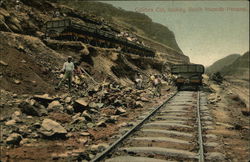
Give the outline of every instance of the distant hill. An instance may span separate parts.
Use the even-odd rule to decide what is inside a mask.
[[[124,27],[136,33],[161,43],[183,54],[176,41],[174,33],[167,28],[167,27],[160,24],[154,22],[146,15],[141,13],[129,11],[127,11],[121,8],[117,8],[109,4],[104,3],[100,2],[80,1],[62,0],[60,2],[78,10],[91,13],[98,16],[105,18],[105,20],[108,20],[120,26],[120,27]]]
[[[240,57],[240,54],[232,54],[230,55],[225,57],[217,61],[207,68],[206,69],[206,73],[211,74],[217,72],[221,72],[221,70],[231,64]]]
[[[234,76],[239,78],[240,79],[245,79],[249,80],[249,67],[250,63],[249,58],[249,51],[247,52],[241,56],[236,59],[233,63],[227,66],[222,69],[221,70],[222,75],[227,76]]]

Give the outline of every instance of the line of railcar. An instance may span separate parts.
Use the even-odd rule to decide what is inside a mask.
[[[117,48],[121,50],[123,52],[149,57],[154,57],[155,55],[155,50],[144,45],[136,43],[136,42],[129,41],[126,39],[122,37],[118,37],[115,33],[98,28],[97,27],[80,24],[74,22],[69,19],[66,19],[62,20],[58,20],[50,21],[46,22],[45,26],[46,30],[46,37],[49,37],[53,39],[75,40],[82,41],[82,42],[96,46],[107,48]]]

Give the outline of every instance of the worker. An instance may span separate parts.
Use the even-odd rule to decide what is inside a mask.
[[[162,83],[159,75],[155,75],[154,78],[153,82],[154,90],[153,97],[156,96],[161,97],[161,89]]]
[[[81,85],[86,87],[86,80],[85,82],[86,78],[85,76],[84,76],[82,68],[80,67],[80,63],[75,63],[74,66],[75,64],[74,75],[74,80],[73,80],[76,84]]]
[[[135,78],[136,88],[138,89],[142,89],[142,85],[143,79],[142,75],[139,73],[138,72]]]
[[[153,75],[150,75],[149,81],[151,84],[153,88],[154,84],[155,75],[151,74]]]
[[[56,88],[57,89],[59,89],[62,83],[66,80],[68,80],[68,86],[69,90],[71,90],[73,73],[74,69],[74,63],[72,62],[72,58],[73,57],[69,56],[67,62],[65,62],[62,69],[61,68],[61,72],[64,72],[64,75],[62,80],[61,80]]]

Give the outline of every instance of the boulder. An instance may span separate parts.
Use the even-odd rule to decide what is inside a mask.
[[[8,66],[9,65],[5,62],[1,60],[0,61],[0,65],[4,66]]]
[[[81,116],[86,117],[84,118],[88,121],[92,121],[92,119],[89,113],[85,110],[81,115]]]
[[[99,112],[99,111],[93,108],[91,109],[89,109],[89,111],[92,115],[93,113],[98,114]]]
[[[136,101],[135,106],[137,108],[142,108],[143,107],[143,103],[139,101]]]
[[[73,105],[74,111],[77,112],[82,112],[87,109],[89,109],[88,105],[89,103],[88,98],[80,98],[76,100],[75,101]]]
[[[87,120],[83,117],[78,117],[74,119],[73,120],[71,123],[72,124],[83,123]]]
[[[5,116],[6,117],[0,116],[0,122],[3,122],[7,120],[9,118]]]
[[[16,124],[16,120],[12,120],[14,119],[10,120],[6,122],[5,123],[6,126],[11,126]]]
[[[35,128],[40,128],[41,126],[42,125],[38,122],[34,123],[32,126]]]
[[[90,102],[89,105],[90,108],[98,108],[98,107],[97,103],[93,102]]]
[[[124,127],[128,126],[128,123],[124,122],[123,122],[119,124],[118,123],[118,127]]]
[[[66,112],[69,114],[73,114],[74,113],[74,109],[73,106],[69,105],[66,107]]]
[[[96,126],[101,127],[106,127],[107,125],[106,124],[106,120],[103,120],[99,121],[96,125]]]
[[[56,135],[61,135],[65,136],[67,133],[66,129],[59,124],[59,123],[54,121],[50,119],[44,119],[41,126],[40,132],[44,135],[48,137],[50,137]]]
[[[19,80],[15,79],[14,82],[16,84],[20,84],[22,82]]]
[[[81,113],[78,113],[76,114],[72,117],[73,120],[81,116]]]
[[[98,108],[102,108],[104,105],[104,103],[96,103],[96,104]]]
[[[65,99],[65,103],[70,103],[72,99],[71,97],[66,97]]]
[[[42,116],[42,114],[39,110],[39,108],[34,106],[29,103],[24,101],[25,102],[22,102],[18,105],[22,112],[23,113],[28,114],[26,115],[38,116]]]
[[[86,138],[78,138],[79,142],[83,144],[86,144],[88,141],[88,139]]]
[[[29,115],[28,114],[27,119],[33,119],[33,117]]]
[[[31,140],[27,138],[25,138],[21,140],[20,145],[24,145],[32,142],[31,141]]]
[[[121,107],[118,107],[115,112],[116,115],[120,115],[121,114],[126,113],[126,110]]]
[[[44,95],[34,95],[33,98],[34,99],[39,102],[46,107],[47,107],[49,103],[53,101],[55,98],[51,97],[47,94],[42,94]]]
[[[140,100],[143,102],[150,102],[149,99],[148,99],[145,97],[140,97]]]
[[[22,140],[22,136],[20,134],[16,133],[12,133],[6,140],[7,145],[8,144],[19,145],[20,141]]]
[[[91,134],[87,132],[82,132],[81,131],[80,136],[90,136]]]
[[[87,127],[89,128],[93,128],[94,126],[94,124],[92,123],[87,123]]]
[[[99,143],[101,144],[96,144],[91,146],[90,149],[92,151],[96,152],[100,152],[104,150],[109,147],[109,145],[105,143]]]
[[[52,101],[48,106],[47,108],[50,109],[58,108],[62,107],[62,106],[59,101],[55,100],[57,101]]]
[[[21,113],[20,111],[15,111],[11,116],[12,119],[18,121],[20,121]]]
[[[113,115],[115,116],[110,116],[107,120],[106,118],[106,123],[115,123],[117,120],[119,116],[117,115]]]

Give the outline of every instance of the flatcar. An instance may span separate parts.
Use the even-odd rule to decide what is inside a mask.
[[[176,65],[172,65],[171,69],[171,73],[176,76],[174,82],[177,87],[178,90],[189,89],[195,90],[199,90],[202,85],[202,78],[203,80],[202,74],[204,74],[205,69],[203,65],[199,64],[178,64]]]
[[[82,42],[96,46],[107,48],[120,48],[122,52],[123,52],[149,57],[154,57],[155,55],[155,50],[138,43],[132,41],[128,41],[128,40],[122,37],[118,37],[116,33],[110,31],[104,30],[95,26],[86,25],[77,23],[68,19],[62,19],[64,20],[59,20],[49,21],[45,23],[46,33],[46,37],[50,37],[51,39],[68,40],[75,40],[82,41]]]

